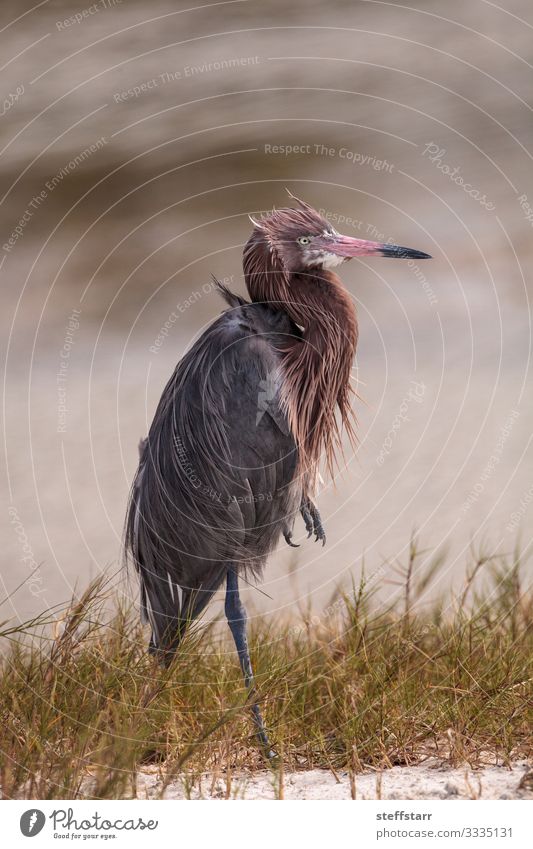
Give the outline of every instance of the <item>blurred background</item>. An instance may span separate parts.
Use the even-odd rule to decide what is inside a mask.
[[[145,435],[163,387],[183,352],[223,307],[210,282],[212,272],[243,294],[241,252],[250,230],[248,214],[287,204],[286,187],[325,213],[340,232],[407,245],[433,254],[433,261],[353,260],[341,272],[359,312],[360,336],[356,365],[360,446],[334,484],[325,483],[318,499],[329,541],[324,549],[306,540],[302,523],[297,528],[298,550],[281,545],[266,571],[263,593],[248,587],[248,605],[273,614],[292,613],[298,604],[323,610],[339,585],[347,587],[363,568],[385,601],[395,594],[396,564],[405,560],[414,529],[428,558],[446,550],[446,563],[431,591],[449,599],[463,579],[472,546],[489,554],[530,546],[533,511],[530,274],[533,244],[533,10],[528,0],[454,2],[415,0],[408,6],[393,2],[233,0],[206,4],[101,0],[93,4],[46,1],[38,4],[1,3],[0,206],[1,335],[4,390],[2,581],[9,595],[2,617],[25,618],[63,600],[102,571],[114,576],[118,586],[135,597],[135,584],[119,569],[122,525],[140,437]]]

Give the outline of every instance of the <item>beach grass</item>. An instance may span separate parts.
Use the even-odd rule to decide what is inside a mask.
[[[413,540],[406,564],[397,568],[399,584],[394,602],[387,606],[372,599],[376,581],[362,579],[358,585],[338,594],[323,612],[302,611],[291,621],[253,617],[250,641],[257,686],[255,694],[245,692],[233,646],[217,623],[196,623],[183,642],[170,668],[163,669],[146,653],[147,635],[134,610],[118,604],[104,578],[96,580],[61,612],[47,613],[27,623],[0,625],[3,648],[0,659],[0,787],[3,798],[127,798],[135,796],[138,773],[155,769],[161,795],[171,782],[181,781],[187,795],[205,776],[222,778],[230,788],[232,775],[265,767],[266,761],[255,740],[248,706],[252,698],[261,704],[278,758],[270,766],[279,775],[292,770],[323,768],[356,776],[361,770],[422,763],[431,757],[451,766],[467,763],[471,768],[532,757],[532,721],[533,593],[523,585],[524,560],[519,552],[494,558],[474,553],[459,593],[424,603],[429,585],[446,563],[439,555],[421,569],[422,554]]]

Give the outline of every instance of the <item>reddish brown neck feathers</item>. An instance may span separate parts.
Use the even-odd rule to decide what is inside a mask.
[[[270,302],[275,308],[283,309],[302,330],[302,338],[294,336],[283,350],[285,379],[282,401],[299,448],[301,470],[313,474],[323,453],[328,470],[332,475],[341,445],[341,430],[343,425],[353,445],[355,441],[354,417],[351,405],[352,388],[350,382],[350,373],[357,342],[357,323],[355,306],[336,274],[322,269],[304,269],[287,275],[275,252],[271,249],[261,233],[256,231],[247,244],[244,254],[244,269],[247,288],[253,302]]]

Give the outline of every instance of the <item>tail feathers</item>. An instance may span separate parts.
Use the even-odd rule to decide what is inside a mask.
[[[232,292],[225,284],[220,281],[213,275],[211,275],[216,289],[229,306],[234,308],[245,305],[249,302]]]
[[[150,510],[150,499],[152,491],[147,480],[149,445],[148,439],[141,439],[139,446],[140,464],[131,490],[125,533],[125,548],[139,576],[141,593],[140,601],[142,621],[150,624],[152,631],[149,651],[161,656],[163,662],[169,664],[189,623],[199,616],[223,581],[227,572],[227,566],[223,560],[199,561],[195,558],[176,558],[173,545],[164,545],[160,534],[155,531],[157,523]]]

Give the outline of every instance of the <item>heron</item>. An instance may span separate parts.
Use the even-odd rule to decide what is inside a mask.
[[[203,332],[178,363],[163,392],[146,439],[140,441],[138,466],[131,488],[125,527],[125,549],[139,576],[141,617],[151,628],[149,650],[168,666],[189,624],[199,616],[218,589],[225,585],[225,612],[250,700],[255,733],[265,752],[273,754],[256,692],[247,636],[247,614],[239,593],[239,580],[260,579],[267,559],[283,537],[292,547],[295,520],[300,513],[308,535],[324,545],[326,536],[315,500],[321,462],[331,476],[342,456],[342,434],[354,445],[356,437],[351,371],[359,333],[354,302],[334,270],[353,257],[375,256],[420,259],[430,258],[426,252],[342,235],[316,209],[289,193],[291,206],[250,218],[253,228],[242,253],[247,300],[212,278],[227,307]]]

